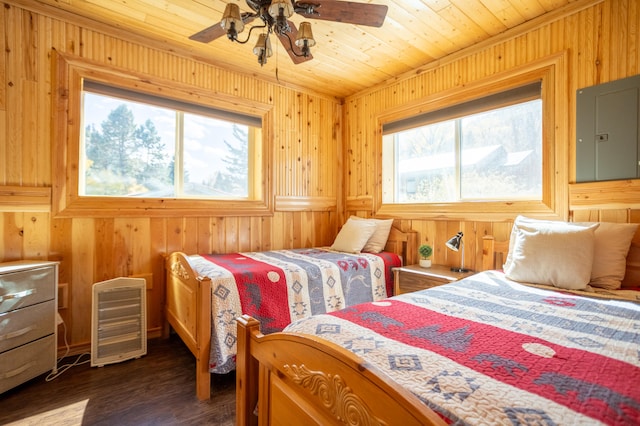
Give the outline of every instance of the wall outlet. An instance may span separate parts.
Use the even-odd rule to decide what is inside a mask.
[[[61,316],[57,311],[56,313],[56,323],[58,326],[64,322]]]

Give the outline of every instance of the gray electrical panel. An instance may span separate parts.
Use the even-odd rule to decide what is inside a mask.
[[[576,182],[600,181],[636,178],[640,178],[640,75],[577,90],[576,99]]]

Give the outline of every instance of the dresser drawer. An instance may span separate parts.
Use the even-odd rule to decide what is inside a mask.
[[[445,284],[449,283],[453,280],[450,280],[443,278],[404,272],[400,272],[400,278],[403,288],[404,292],[410,292]]]
[[[55,336],[51,335],[28,344],[0,354],[0,393],[51,370],[55,367],[56,363],[55,352]]]
[[[460,272],[451,270],[449,266],[433,264],[430,268],[424,268],[417,265],[411,265],[394,268],[395,294],[414,292],[450,283],[466,277],[473,274],[473,271]]]
[[[0,275],[0,313],[6,312],[10,310],[28,306],[45,301],[54,299],[55,285],[56,280],[55,273],[55,268],[52,266],[47,266],[3,274]]]
[[[12,311],[6,313],[0,314],[0,353],[53,333],[55,332],[55,305],[53,299],[45,302]]]

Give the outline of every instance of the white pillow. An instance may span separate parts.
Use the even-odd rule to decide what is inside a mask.
[[[513,247],[514,247],[517,234],[517,229],[522,226],[530,228],[537,228],[541,227],[545,228],[562,230],[564,228],[571,227],[573,226],[583,228],[592,225],[592,223],[583,224],[559,221],[546,220],[530,218],[520,215],[515,219],[510,236],[509,249],[503,267],[506,267],[511,260]]]
[[[376,229],[376,224],[369,221],[354,220],[350,218],[343,226],[336,237],[331,247],[334,250],[349,253],[360,253],[365,245]]]
[[[621,288],[621,282],[624,278],[626,270],[626,258],[633,238],[638,228],[638,223],[623,223],[601,222],[595,232],[594,258],[591,272],[590,285],[597,287],[613,290]],[[584,225],[593,225],[593,222],[578,223]]]
[[[352,216],[349,218],[358,221],[368,221],[374,223],[376,227],[374,232],[362,249],[362,252],[375,253],[380,253],[386,245],[390,232],[393,223],[393,219],[367,219],[356,216]]]
[[[598,224],[586,226],[557,221],[544,221],[526,218],[519,216],[514,223],[511,236],[509,253],[504,268],[507,278],[517,281],[550,285],[567,289],[585,289],[590,280],[594,250],[594,232]]]

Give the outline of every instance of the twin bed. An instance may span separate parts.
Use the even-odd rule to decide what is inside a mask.
[[[500,243],[485,237],[483,249],[483,268],[490,269],[455,283],[387,299],[351,305],[344,309],[295,321],[282,332],[262,335],[259,321],[245,314],[238,321],[236,370],[237,386],[237,424],[635,424],[640,423],[640,306],[634,286],[639,282],[640,249],[628,241],[624,253],[601,239],[596,241],[607,249],[584,251],[584,234],[595,230],[577,232],[576,247],[566,246],[567,234],[557,241],[560,250],[570,254],[591,272],[590,283],[611,283],[612,271],[600,272],[593,257],[617,252],[618,262],[622,259],[623,277],[617,276],[619,289],[588,286],[584,289],[543,285],[525,285],[508,278],[527,269],[525,264],[514,272],[511,267],[524,259],[529,249],[548,240],[531,240],[521,247],[515,240]],[[547,260],[538,257],[528,273],[538,274],[546,262],[562,261],[558,270],[547,274],[553,282],[577,273],[567,256],[544,247]],[[607,257],[606,265],[615,263]]]
[[[166,294],[165,313],[168,324],[181,338],[196,358],[196,393],[199,399],[208,399],[210,395],[210,373],[226,373],[235,369],[237,347],[236,318],[245,313],[260,319],[265,332],[281,331],[290,322],[310,315],[337,310],[357,303],[383,299],[390,295],[393,284],[392,268],[404,262],[417,263],[418,233],[411,231],[405,232],[391,226],[379,253],[350,254],[322,249],[302,249],[208,255],[187,255],[180,252],[171,253],[166,259]]]

